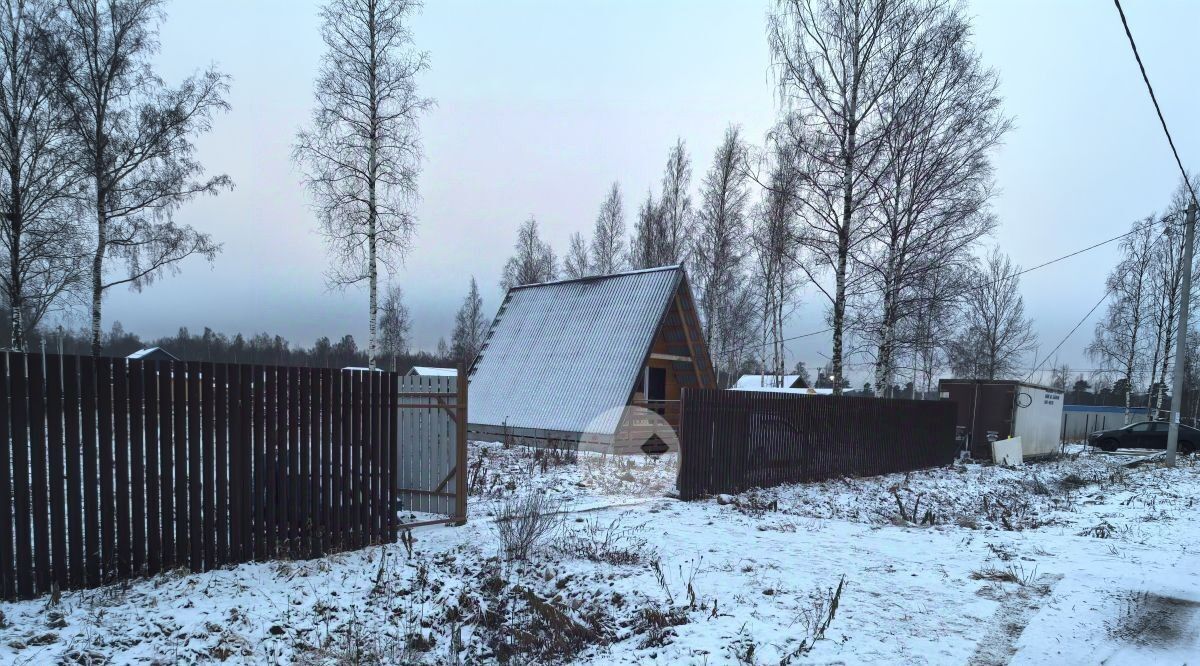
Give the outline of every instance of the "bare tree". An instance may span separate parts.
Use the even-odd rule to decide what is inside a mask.
[[[474,277],[472,276],[468,295],[465,298],[456,316],[456,321],[451,343],[451,350],[455,358],[469,368],[480,352],[488,332],[488,324],[483,314],[481,297]]]
[[[600,275],[606,275],[619,272],[625,268],[624,247],[625,222],[619,182],[614,181],[607,196],[601,205],[596,221],[591,244],[591,262],[593,273]]]
[[[570,238],[568,252],[564,259],[563,266],[564,275],[570,279],[586,277],[592,273],[590,263],[588,243],[584,239],[581,233],[575,231]]]
[[[69,128],[61,109],[55,103],[53,81],[43,66],[43,28],[53,21],[57,4],[48,0],[0,0],[0,139],[0,242],[4,247],[3,260],[6,269],[0,279],[10,313],[10,347],[23,351],[27,332],[36,328],[41,318],[62,298],[83,286],[85,274],[81,260],[86,254],[83,238],[70,206],[80,191],[81,175],[72,162]]]
[[[221,248],[210,236],[173,221],[173,212],[197,194],[214,194],[233,185],[225,174],[202,180],[203,168],[196,159],[192,136],[210,130],[212,115],[227,109],[228,78],[213,68],[187,79],[177,88],[168,88],[150,67],[157,50],[157,30],[162,18],[162,0],[63,0],[61,10],[47,30],[52,39],[48,54],[62,111],[73,135],[75,157],[88,182],[95,225],[94,248],[91,259],[91,319],[93,356],[101,354],[102,293],[121,284],[139,291],[166,271],[179,271],[178,263],[195,254],[212,260]],[[122,262],[124,270],[114,274],[112,261]]]
[[[1019,268],[996,247],[986,257],[978,283],[966,289],[964,295],[964,328],[951,345],[949,362],[957,375],[971,378],[990,379],[1009,377],[1015,374],[1024,355],[1031,351],[1036,343],[1031,321],[1025,316],[1022,296],[1019,291]]]
[[[902,321],[900,338],[906,341],[907,350],[912,361],[911,368],[915,378],[914,387],[923,377],[922,390],[926,394],[934,389],[934,380],[947,361],[948,341],[952,341],[955,333],[955,320],[962,305],[961,295],[973,285],[973,266],[955,266],[948,270],[931,272],[915,285],[916,294],[912,300],[923,305],[913,315]]]
[[[1168,376],[1173,363],[1181,299],[1185,233],[1180,223],[1190,199],[1185,183],[1181,181],[1174,193],[1167,212],[1161,219],[1162,231],[1156,245],[1155,256],[1151,264],[1151,297],[1154,303],[1150,316],[1151,324],[1154,330],[1150,380],[1150,404],[1153,408],[1151,418],[1162,418],[1168,386]],[[1200,188],[1200,177],[1193,177],[1192,188]],[[1200,265],[1200,255],[1194,260]]]
[[[383,356],[390,356],[392,360],[392,372],[399,372],[398,363],[399,357],[406,355],[409,350],[409,334],[411,326],[411,319],[409,311],[403,300],[403,291],[399,285],[389,284],[385,289],[385,294],[379,310],[379,353]]]
[[[738,301],[746,299],[747,211],[750,194],[748,186],[747,149],[736,126],[726,129],[725,139],[715,152],[712,165],[702,182],[701,206],[697,216],[696,235],[690,261],[706,343],[716,361],[721,365],[733,362],[729,352],[742,342],[735,333],[736,329],[746,327],[732,318],[738,317]]]
[[[786,322],[796,305],[796,291],[800,285],[795,243],[797,202],[802,174],[798,169],[789,145],[774,142],[763,199],[755,208],[755,225],[750,238],[754,254],[754,263],[751,281],[755,286],[760,315],[761,336],[760,357],[764,373],[780,378],[785,374],[786,352],[784,345],[784,330]],[[771,367],[766,368],[768,359]]]
[[[660,238],[662,231],[662,207],[655,200],[652,193],[647,190],[647,195],[640,208],[634,230],[634,234],[629,243],[629,253],[628,262],[633,269],[653,268],[662,265],[661,246]]]
[[[507,290],[516,286],[545,282],[557,279],[558,273],[557,259],[551,247],[539,237],[537,221],[532,216],[518,229],[518,239],[515,245],[516,254],[506,262],[500,285],[502,289]]]
[[[878,195],[876,189],[886,166],[885,143],[894,121],[880,108],[915,64],[920,49],[916,47],[931,25],[937,25],[944,13],[945,4],[918,0],[776,0],[774,11],[768,16],[768,40],[778,79],[778,95],[785,114],[779,129],[795,146],[805,174],[806,195],[799,199],[806,209],[802,217],[808,228],[799,236],[813,257],[815,266],[800,265],[814,279],[815,268],[833,270],[833,290],[821,289],[832,305],[832,374],[843,377],[847,296],[852,289],[851,256],[873,233],[868,221]]]
[[[680,137],[670,151],[662,182],[662,193],[659,205],[661,212],[661,229],[658,235],[658,265],[678,264],[684,262],[689,248],[688,239],[691,227],[693,214],[689,192],[692,172],[691,161],[684,142]]]
[[[1134,223],[1132,232],[1121,243],[1122,260],[1109,274],[1106,285],[1111,298],[1104,318],[1096,324],[1094,338],[1087,348],[1088,356],[1103,367],[1117,369],[1121,371],[1125,423],[1130,423],[1131,397],[1136,382],[1143,378],[1148,360],[1146,336],[1152,313],[1152,298],[1154,266],[1159,236],[1152,217]]]
[[[414,51],[410,21],[421,5],[417,0],[330,0],[323,10],[321,35],[326,49],[315,85],[315,107],[310,128],[299,132],[293,156],[301,168],[333,260],[327,278],[335,288],[367,282],[369,294],[368,367],[375,368],[377,349],[378,286],[380,264],[392,271],[408,249],[416,224],[412,208],[416,198],[421,156],[418,122],[421,114],[434,103],[418,94],[415,78],[429,66],[428,53]]]
[[[870,290],[856,309],[854,329],[875,347],[875,383],[881,395],[890,395],[898,358],[909,341],[901,339],[903,321],[927,309],[917,285],[935,272],[951,270],[970,262],[972,248],[995,227],[988,205],[993,192],[994,172],[990,156],[1012,124],[1001,112],[996,73],[981,67],[978,55],[970,49],[970,25],[957,7],[940,17],[914,45],[915,57],[907,74],[880,98],[879,113],[889,120],[890,130],[882,135],[880,154],[884,162],[877,185],[875,235],[863,245],[856,259]]]

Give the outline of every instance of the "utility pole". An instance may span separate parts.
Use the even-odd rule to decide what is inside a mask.
[[[1185,228],[1185,241],[1183,259],[1183,273],[1181,287],[1179,320],[1176,347],[1167,447],[1165,462],[1168,467],[1174,467],[1178,444],[1180,413],[1182,400],[1185,358],[1187,346],[1188,310],[1191,292],[1192,263],[1197,205],[1194,199],[1187,209]]]

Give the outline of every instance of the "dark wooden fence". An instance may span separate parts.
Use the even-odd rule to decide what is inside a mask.
[[[396,471],[403,468],[399,421],[402,417],[399,377],[392,373],[214,363],[149,361],[8,353],[0,357],[0,599],[30,598],[53,590],[90,587],[176,568],[203,571],[226,564],[283,557],[305,558],[392,540],[400,527],[396,511],[400,494]],[[424,396],[441,409],[465,410],[465,388],[460,381],[458,395]],[[464,474],[449,487],[458,492],[455,520],[465,519]]]
[[[682,499],[692,499],[713,493],[736,492],[749,488],[846,476],[869,476],[949,464],[955,456],[955,404],[945,401],[914,401],[857,397],[803,396],[760,392],[686,389],[683,397],[680,435],[682,461],[678,484]]]

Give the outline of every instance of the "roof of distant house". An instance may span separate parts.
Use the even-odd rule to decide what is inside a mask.
[[[800,375],[785,375],[781,376],[770,374],[765,375],[755,374],[747,374],[740,377],[735,384],[733,388],[742,389],[746,389],[766,387],[773,387],[794,388],[800,379]],[[781,377],[782,381],[776,381],[780,379]]]
[[[418,366],[413,366],[408,373],[409,375],[426,376],[437,376],[452,377],[457,376],[457,369],[444,367]]]
[[[146,359],[173,360],[181,360],[161,347],[151,347],[139,350],[129,354],[126,358],[132,360]]]
[[[730,390],[753,392],[764,392],[783,393],[799,395],[833,395],[833,388],[828,388],[796,387],[795,388],[767,386],[759,386],[739,387],[735,386]]]

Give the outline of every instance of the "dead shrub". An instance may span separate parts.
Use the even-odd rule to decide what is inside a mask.
[[[523,607],[506,621],[493,647],[497,658],[502,662],[529,663],[533,661],[545,663],[567,663],[587,647],[609,644],[612,640],[611,619],[601,606],[588,609],[579,617],[559,598],[544,598],[527,588],[519,587],[515,590],[515,600]]]
[[[583,521],[582,527],[577,529],[565,524],[553,547],[563,554],[574,558],[620,566],[641,564],[656,554],[645,538],[641,536],[646,525],[629,526],[623,525],[619,517],[606,524],[602,524],[599,520]]]
[[[690,620],[687,607],[676,607],[668,603],[662,606],[654,605],[648,605],[639,609],[635,614],[632,627],[634,633],[643,637],[639,644],[639,648],[661,647],[669,644],[676,635],[672,628],[680,625],[687,624]]]
[[[535,490],[511,495],[500,503],[496,510],[495,525],[505,558],[510,561],[516,560],[520,561],[527,560],[530,554],[545,537],[557,529],[561,523],[561,502]]]
[[[1024,587],[1031,585],[1037,578],[1037,570],[1035,566],[1031,571],[1026,571],[1022,565],[1011,564],[1004,568],[987,567],[971,572],[970,578],[974,580],[983,580],[991,582],[1003,582],[1014,583]]]
[[[817,588],[809,595],[809,604],[800,610],[799,623],[805,630],[805,635],[797,647],[785,655],[781,661],[781,665],[791,664],[792,660],[808,654],[815,646],[816,642],[823,639],[839,608],[846,577],[842,574],[836,588]]]
[[[1079,536],[1089,536],[1102,539],[1110,538],[1117,533],[1116,527],[1106,521],[1102,520],[1099,524],[1088,528],[1078,533]]]

